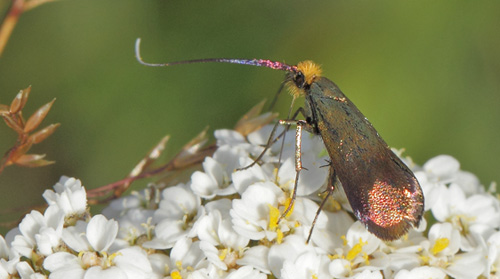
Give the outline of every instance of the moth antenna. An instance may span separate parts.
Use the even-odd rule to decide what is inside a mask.
[[[292,65],[288,65],[284,63],[270,60],[262,59],[245,59],[223,58],[217,58],[199,59],[180,61],[171,62],[165,63],[148,63],[144,61],[141,57],[140,52],[140,45],[141,39],[137,38],[135,46],[135,55],[138,62],[143,65],[153,67],[160,67],[178,65],[182,64],[205,63],[215,62],[216,63],[222,63],[237,64],[255,66],[263,67],[295,73],[298,71],[296,66]]]

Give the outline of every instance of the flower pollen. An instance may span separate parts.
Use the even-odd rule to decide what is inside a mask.
[[[278,221],[280,217],[280,213],[278,208],[275,207],[270,204],[268,204],[269,210],[269,229],[274,231],[277,227],[278,225]]]
[[[440,238],[436,240],[434,246],[430,249],[431,253],[435,255],[442,251],[449,246],[450,240],[447,238]]]
[[[362,252],[362,247],[367,244],[367,242],[363,242],[361,238],[360,237],[359,243],[356,244],[351,248],[346,257],[347,260],[351,261],[356,258],[357,255]]]
[[[172,279],[182,279],[182,277],[179,271],[175,270],[176,271],[173,271],[170,275]]]
[[[284,237],[284,236],[283,232],[279,229],[277,229],[277,237],[276,242],[279,244],[281,244]]]
[[[289,217],[292,213],[294,209],[295,204],[294,202],[291,206],[291,208],[290,205],[292,202],[292,198],[287,198],[284,205],[285,210],[288,209],[290,206],[290,209],[286,214],[284,217]]]
[[[226,249],[222,249],[219,255],[219,259],[223,261],[224,261],[224,260],[229,252],[227,248]]]

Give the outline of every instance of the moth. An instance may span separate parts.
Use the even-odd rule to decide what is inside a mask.
[[[395,240],[406,234],[411,227],[418,227],[422,217],[424,208],[424,198],[422,190],[414,174],[388,146],[365,116],[359,110],[342,92],[335,83],[321,75],[321,68],[311,61],[304,61],[294,65],[263,59],[235,59],[217,58],[182,61],[158,64],[146,63],[140,57],[140,38],[136,42],[136,58],[142,64],[148,66],[170,66],[180,64],[215,62],[257,66],[286,71],[285,83],[294,98],[305,97],[305,106],[299,109],[295,115],[302,114],[304,119],[298,120],[294,118],[280,121],[280,125],[297,125],[295,161],[297,174],[292,198],[293,202],[302,165],[300,156],[301,152],[301,134],[303,129],[322,138],[329,156],[329,183],[325,200],[332,194],[336,186],[335,180],[340,182],[355,216],[371,233],[383,240]],[[316,215],[317,218],[321,205]]]

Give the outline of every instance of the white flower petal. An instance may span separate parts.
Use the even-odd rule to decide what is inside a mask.
[[[233,270],[227,275],[226,279],[238,279],[242,278],[249,279],[265,279],[267,278],[266,274],[261,273],[257,270],[256,270],[249,266],[244,266],[237,269],[238,270]]]
[[[87,239],[84,234],[86,230],[88,224],[82,221],[78,221],[75,226],[71,226],[63,229],[62,235],[62,239],[66,245],[67,245],[72,249],[77,252],[84,251],[88,250],[90,248],[90,244],[88,243]]]
[[[417,267],[409,271],[405,269],[401,270],[395,274],[395,279],[407,279],[416,278],[437,279],[445,279],[446,275],[443,271],[435,267],[424,266],[420,267]]]
[[[104,215],[100,215],[100,214],[95,216],[89,221],[86,232],[88,241],[95,251],[106,251],[111,245],[115,239],[118,232],[118,223],[113,220],[108,220]]]
[[[211,199],[217,195],[215,193],[219,186],[217,182],[213,178],[213,177],[206,173],[200,171],[196,171],[191,177],[192,183],[191,182],[191,187],[192,191],[201,197],[208,199]]]
[[[346,235],[349,228],[353,225],[354,221],[350,215],[345,211],[331,212],[325,211],[321,211],[320,218],[322,215],[327,216],[327,220],[324,223],[320,221],[317,222],[311,236],[311,242],[315,244],[322,249],[327,252],[333,254],[335,253],[335,249],[342,246],[343,242],[341,236]]]
[[[334,259],[329,265],[329,272],[332,277],[337,278],[344,278],[348,276],[351,271],[351,266],[350,262],[344,259]]]
[[[76,271],[80,270],[83,271],[82,267],[80,266],[80,262],[76,256],[66,252],[58,252],[49,256],[44,260],[43,267],[53,273],[55,272],[64,270],[68,272],[72,271]]]
[[[270,247],[268,257],[268,264],[273,274],[278,278],[281,276],[281,272],[284,262],[287,261],[295,262],[296,258],[301,254],[314,249],[311,245],[306,245],[303,238],[295,235],[290,235],[285,238],[282,244],[276,244]]]
[[[232,173],[232,179],[234,186],[236,190],[240,195],[244,193],[249,186],[255,183],[264,181],[268,180],[268,179],[262,167],[257,164],[251,167],[241,170],[235,171],[237,172]],[[245,158],[241,160],[241,165],[248,166],[254,162],[249,158]]]
[[[107,279],[111,278],[116,279],[128,279],[131,277],[128,277],[126,273],[121,269],[113,266],[106,269],[101,269],[103,268],[96,266],[94,266],[88,269],[87,269],[83,278],[86,279]]]
[[[379,271],[365,270],[357,274],[352,277],[354,279],[382,279],[383,277],[381,272]]]
[[[214,132],[214,135],[217,140],[217,145],[219,146],[226,145],[235,146],[233,145],[247,144],[244,137],[239,133],[238,132],[226,129],[219,129]]]
[[[163,278],[168,275],[167,271],[171,269],[170,264],[170,259],[167,255],[158,253],[156,253],[148,256],[148,258],[152,268],[152,270],[157,277],[159,278]]]
[[[271,272],[268,263],[268,258],[269,248],[262,245],[252,247],[245,251],[243,257],[237,260],[236,263],[243,266],[251,266],[267,274]]]
[[[448,267],[445,269],[448,274],[456,279],[478,278],[480,274],[484,271],[486,267],[486,263],[485,259],[486,255],[481,251],[477,250],[477,251],[465,253],[461,253],[460,256],[455,257],[455,261]]]
[[[329,278],[329,274],[328,265],[330,261],[326,255],[319,255],[312,251],[307,251],[296,258],[294,262],[296,274],[283,276],[285,279],[286,277],[293,278]],[[281,274],[286,273],[286,269],[289,267],[288,260],[286,260],[281,271]]]
[[[228,269],[226,264],[219,258],[219,252],[217,248],[213,245],[208,242],[204,241],[200,241],[200,248],[211,264],[215,265],[218,269],[226,271]]]
[[[220,244],[220,241],[218,233],[219,226],[222,220],[220,212],[217,210],[211,212],[207,215],[202,217],[199,221],[197,228],[197,232],[198,236],[202,241],[206,241],[214,245]]]
[[[240,235],[236,233],[236,232],[233,228],[231,221],[226,219],[226,220],[221,221],[223,222],[219,225],[218,233],[220,241],[225,247],[229,247],[234,249],[235,250],[244,249],[242,248],[246,247],[249,241],[249,238]]]
[[[317,191],[325,184],[328,174],[329,168],[323,167],[327,164],[324,157],[318,158],[316,154],[303,152],[301,158],[303,167],[307,169],[301,171],[297,187],[297,196],[304,196],[309,195]],[[288,185],[288,190],[290,190],[294,187],[296,174],[295,169],[295,158],[287,158],[282,164],[278,172],[279,182],[280,185]]]
[[[152,268],[145,251],[138,247],[132,247],[130,248],[126,248],[118,251],[117,255],[114,260],[115,265],[125,272],[127,278],[142,279],[146,279],[151,278],[152,274]]]
[[[182,220],[185,215],[194,215],[201,205],[201,199],[195,195],[187,185],[182,184],[172,187],[166,188],[162,193],[162,198],[159,209],[155,213],[154,218],[157,223],[164,219],[169,218],[173,218],[178,220]]]
[[[189,238],[185,237],[187,238],[183,238],[176,242],[170,253],[171,260],[176,263],[181,263],[183,268],[189,267],[196,268],[200,265],[205,256],[200,248],[200,241],[194,242]]]
[[[423,166],[423,168],[434,181],[439,181],[443,183],[447,183],[455,180],[457,174],[460,168],[460,163],[456,159],[451,156],[447,155],[439,155],[427,161]]]

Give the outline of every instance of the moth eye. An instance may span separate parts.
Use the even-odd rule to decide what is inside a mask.
[[[299,88],[303,88],[305,81],[305,77],[302,72],[300,72],[300,71],[296,73],[294,77],[294,81],[295,85]]]

